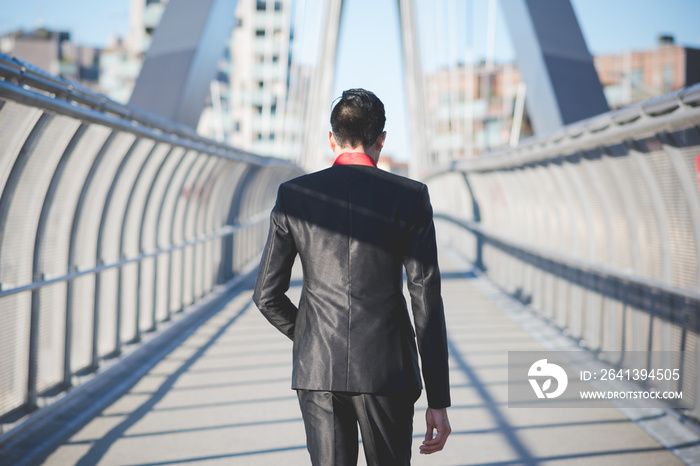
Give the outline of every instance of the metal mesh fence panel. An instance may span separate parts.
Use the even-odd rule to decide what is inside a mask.
[[[649,152],[644,155],[649,165],[659,188],[658,194],[662,199],[665,209],[669,235],[669,250],[672,267],[671,284],[682,288],[697,284],[696,264],[697,259],[692,225],[686,199],[674,167],[667,153],[662,150],[661,143],[656,140],[647,139],[641,143]]]
[[[100,158],[93,177],[88,187],[76,234],[76,243],[80,245],[76,250],[76,265],[80,268],[89,268],[97,265],[97,254],[99,253],[97,245],[99,230],[108,193],[120,164],[135,140],[134,135],[126,133],[118,133],[105,149],[104,155]]]
[[[73,309],[72,343],[71,364],[72,368],[76,371],[87,368],[91,363],[91,356],[93,339],[92,335],[94,320],[94,300],[95,278],[93,274],[73,279],[74,292]]]
[[[278,182],[302,171],[288,162],[260,158],[205,139],[172,123],[123,106],[0,54],[0,86],[3,97],[0,103],[0,321],[0,423],[15,409],[20,415],[43,404],[39,398],[51,396],[83,379],[75,375],[96,371],[104,357],[118,356],[123,346],[169,317],[169,312],[208,293],[218,280],[222,239],[203,241],[203,234],[219,233],[230,217],[218,207],[227,203],[225,195],[254,188],[267,193],[254,208],[268,210],[277,186],[237,186],[244,170],[264,168],[277,174]],[[264,221],[243,228],[262,232]],[[245,251],[242,256],[252,258],[260,251]],[[260,250],[264,238],[249,243]],[[182,248],[184,239],[197,243]]]
[[[63,373],[63,359],[65,340],[65,323],[66,283],[60,283],[43,287],[39,292],[41,305],[38,330],[39,334],[37,390],[41,392],[57,385],[62,381]]]
[[[32,282],[32,264],[34,253],[34,244],[33,240],[36,236],[36,228],[46,192],[56,166],[72,135],[77,128],[78,123],[65,117],[56,116],[48,122],[26,156],[26,161],[21,172],[13,170],[13,176],[17,177],[13,191],[8,193],[12,187],[8,186],[3,193],[3,198],[9,195],[9,202],[0,240],[0,281],[4,284],[26,284]]]
[[[4,103],[0,109],[0,193],[4,188],[16,158],[35,124],[43,112],[38,109],[26,106],[10,101],[3,101]]]
[[[0,337],[0,376],[0,412],[7,412],[25,403],[27,391],[28,357],[29,323],[31,295],[28,291],[0,298]]]

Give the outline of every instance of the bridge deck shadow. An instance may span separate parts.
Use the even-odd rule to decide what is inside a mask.
[[[251,290],[241,293],[145,375],[129,391],[54,449],[43,465],[175,465],[180,464],[309,465],[302,422],[294,391],[290,390],[291,342],[271,327],[250,302]],[[507,408],[507,350],[542,350],[540,344],[496,305],[475,282],[482,280],[470,272],[464,273],[448,255],[441,257],[444,296],[450,342],[453,406],[449,411],[453,432],[444,451],[429,457],[418,455],[418,446],[424,434],[425,395],[419,400],[414,421],[414,465],[629,464],[682,464],[676,457],[615,409],[549,409]],[[290,294],[298,299],[300,283],[298,272]]]

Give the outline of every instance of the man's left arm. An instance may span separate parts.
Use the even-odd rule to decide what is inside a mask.
[[[426,414],[426,436],[420,448],[420,454],[432,454],[443,449],[451,430],[446,408],[450,406],[448,352],[444,311],[441,295],[441,289],[434,224],[432,217],[432,210],[427,189],[423,186],[414,207],[414,224],[409,238],[407,255],[404,259],[408,280],[407,284],[411,297],[418,346],[422,361],[423,376],[426,388],[428,403]]]
[[[262,257],[253,296],[253,301],[269,322],[289,338],[293,340],[295,323],[298,309],[285,294],[289,288],[292,269],[297,252],[290,230],[284,207],[283,189],[281,185],[278,191],[277,200],[270,217],[270,228],[267,242]]]
[[[444,310],[441,295],[441,288],[434,223],[427,187],[423,186],[416,200],[412,229],[409,235],[406,254],[404,261],[407,277],[407,284],[411,297],[411,305],[413,313],[418,347],[422,361],[423,378],[425,383],[429,408],[435,409],[450,407],[448,352]]]

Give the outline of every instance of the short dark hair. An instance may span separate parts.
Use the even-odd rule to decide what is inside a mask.
[[[331,112],[330,120],[333,134],[337,143],[342,147],[348,145],[357,146],[360,142],[365,147],[371,147],[383,131],[386,120],[384,106],[380,99],[373,93],[364,89],[350,89],[343,92],[342,96]]]

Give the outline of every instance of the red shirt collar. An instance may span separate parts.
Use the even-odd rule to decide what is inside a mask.
[[[359,152],[347,152],[339,155],[334,162],[333,166],[344,165],[356,165],[371,166],[376,168],[376,163],[367,155],[363,153]]]

